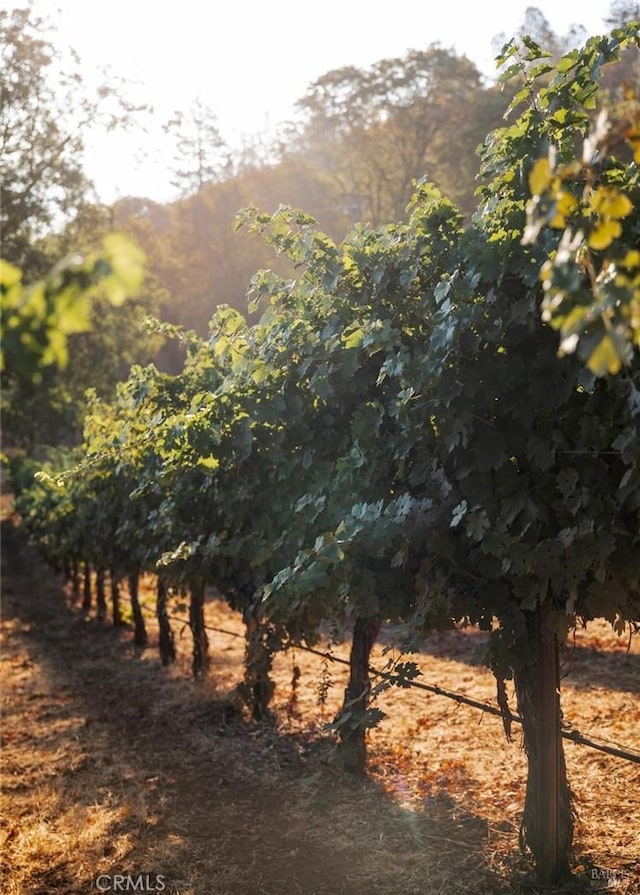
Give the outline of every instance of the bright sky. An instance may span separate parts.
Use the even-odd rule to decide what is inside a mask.
[[[477,3],[470,0],[328,0],[312,4],[299,0],[178,0],[31,0],[34,11],[55,23],[60,41],[78,51],[89,78],[101,65],[108,65],[115,74],[136,82],[129,92],[133,100],[150,102],[156,111],[147,136],[126,137],[115,133],[93,147],[86,167],[104,201],[127,195],[143,195],[163,202],[173,196],[162,146],[161,125],[177,109],[186,110],[197,96],[217,113],[219,129],[229,144],[239,145],[243,136],[266,131],[293,116],[294,102],[305,94],[310,83],[328,71],[346,64],[364,68],[383,58],[404,55],[408,49],[422,49],[435,42],[469,56],[489,78],[494,71],[492,39],[501,32],[510,38],[522,24],[527,6],[541,9],[555,33],[565,35],[573,24],[582,24],[590,34],[603,33],[610,0],[486,0]]]

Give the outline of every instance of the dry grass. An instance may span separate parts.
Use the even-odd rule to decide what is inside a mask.
[[[3,895],[89,895],[99,874],[163,874],[170,895],[390,895],[531,893],[530,867],[518,852],[517,837],[527,767],[518,742],[506,743],[499,719],[422,692],[392,690],[379,696],[379,706],[389,715],[370,737],[370,775],[364,782],[345,779],[331,763],[332,739],[323,728],[341,703],[346,669],[299,650],[276,658],[274,721],[257,724],[234,712],[228,700],[242,673],[242,639],[210,631],[212,666],[207,681],[190,680],[190,632],[175,625],[180,659],[171,669],[162,668],[157,657],[155,625],[150,623],[151,646],[142,652],[133,647],[129,630],[115,631],[72,606],[55,578],[36,564],[11,529],[4,539],[10,556],[5,566],[2,672],[3,730]],[[567,742],[567,766],[581,816],[576,838],[576,871],[593,864],[629,872],[615,892],[640,893],[640,778],[639,767]],[[567,654],[563,702],[566,720],[582,732],[639,751],[640,644],[619,640],[602,621],[577,634],[575,649]],[[417,659],[425,680],[494,703],[494,682],[489,672],[469,663],[483,635],[473,631],[430,636]],[[213,599],[207,605],[207,624],[242,634],[242,623],[225,605]],[[324,675],[332,677],[326,705],[318,704],[317,687]],[[593,891],[586,878],[579,878],[571,891]],[[302,674],[294,695],[291,682],[294,663]],[[142,591],[150,609],[153,596],[149,588]],[[348,646],[340,645],[334,653],[345,658]],[[386,662],[379,649],[374,664]]]

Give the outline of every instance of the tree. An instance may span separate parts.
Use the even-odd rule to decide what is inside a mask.
[[[93,385],[107,391],[126,371],[128,362],[142,358],[145,347],[135,322],[137,307],[153,310],[147,293],[123,305],[124,296],[141,286],[142,255],[130,242],[116,235],[108,211],[92,203],[92,187],[83,170],[84,139],[89,128],[127,126],[138,109],[121,95],[120,86],[110,77],[91,96],[85,87],[76,53],[55,47],[52,28],[29,8],[0,12],[0,35],[3,63],[0,75],[0,224],[2,231],[3,282],[4,431],[14,443],[33,445],[44,435],[47,441],[72,438],[78,434],[85,387]]]
[[[623,26],[635,22],[640,23],[640,4],[635,0],[612,0],[610,7],[609,14],[604,20],[607,26],[611,29]]]
[[[554,32],[543,12],[535,6],[529,6],[525,11],[524,21],[518,30],[518,43],[524,38],[534,41],[539,47],[544,47],[546,57],[553,63],[557,62],[565,53],[583,44],[587,37],[587,32],[583,25],[577,24],[572,25],[566,35],[559,35]],[[505,33],[499,33],[492,41],[497,53],[507,41]]]
[[[365,220],[375,225],[387,220],[402,219],[415,182],[426,175],[440,187],[452,187],[453,197],[469,205],[476,171],[474,149],[486,131],[480,132],[474,125],[478,100],[483,96],[480,74],[471,61],[433,44],[425,51],[411,51],[403,58],[383,59],[366,70],[348,67],[328,72],[312,84],[307,94],[296,103],[304,118],[297,146],[336,184],[339,200],[350,220]]]
[[[183,197],[200,192],[206,184],[220,180],[230,167],[230,153],[218,128],[216,116],[212,109],[204,104],[201,99],[197,98],[187,112],[175,111],[172,118],[164,125],[164,131],[175,140],[175,163],[173,184]]]
[[[0,74],[2,105],[0,112],[0,218],[3,234],[3,258],[30,271],[35,257],[31,245],[59,216],[63,217],[78,209],[85,200],[90,186],[82,168],[82,129],[68,129],[69,119],[62,111],[67,102],[73,108],[76,102],[73,90],[79,86],[79,74],[62,74],[59,79],[60,90],[57,96],[49,80],[49,72],[57,61],[55,50],[45,35],[45,25],[42,19],[33,17],[30,9],[15,9],[11,13],[0,11],[0,39],[2,43],[2,70]]]
[[[336,233],[343,233],[348,223],[336,208],[329,185],[301,156],[290,154],[277,164],[244,168],[241,172],[218,181],[205,184],[201,190],[166,206],[144,199],[127,198],[118,201],[112,208],[112,224],[132,236],[148,256],[149,273],[156,285],[163,319],[196,331],[203,337],[208,335],[210,321],[218,305],[230,305],[244,315],[247,311],[247,291],[252,276],[259,267],[269,264],[281,273],[293,271],[283,258],[275,258],[263,242],[237,230],[235,223],[238,212],[245,206],[258,203],[275,211],[282,202],[308,207],[313,212],[317,211]],[[181,367],[180,352],[175,343],[169,342],[157,362],[176,373]]]
[[[129,121],[135,107],[121,97],[112,82],[98,86],[95,96],[86,94],[77,56],[72,50],[64,54],[52,44],[49,25],[29,8],[0,11],[0,44],[2,52],[2,66],[0,72],[0,226],[2,230],[2,258],[21,269],[27,282],[44,274],[54,263],[40,239],[53,229],[59,229],[89,201],[91,185],[83,169],[84,136],[89,128],[101,123],[106,127],[121,126]]]

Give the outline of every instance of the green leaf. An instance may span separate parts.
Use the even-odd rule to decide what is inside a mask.
[[[103,238],[104,257],[111,270],[102,277],[102,284],[108,297],[112,304],[120,306],[127,298],[135,295],[142,284],[145,274],[145,256],[141,249],[128,237],[123,234],[113,233]]]
[[[466,500],[462,500],[454,509],[452,515],[450,525],[451,529],[457,527],[466,514],[467,513],[468,505]]]
[[[364,333],[363,328],[359,326],[349,332],[344,334],[343,339],[346,349],[358,348],[362,344]]]
[[[619,372],[625,360],[628,347],[626,339],[618,337],[614,334],[606,333],[589,356],[587,360],[587,365],[590,371],[597,376],[602,376],[608,373],[614,375]]]
[[[199,457],[197,463],[198,467],[205,470],[209,472],[213,472],[219,469],[220,465],[219,460],[211,455],[207,457]]]
[[[479,511],[474,511],[467,516],[466,523],[466,533],[473,541],[482,541],[483,537],[490,527],[490,522],[485,512],[481,510]]]

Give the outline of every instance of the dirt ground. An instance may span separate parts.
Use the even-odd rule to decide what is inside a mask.
[[[0,836],[3,895],[85,895],[101,891],[163,891],[170,895],[455,895],[522,895],[536,891],[528,862],[518,851],[518,831],[527,770],[518,732],[508,744],[499,719],[422,691],[395,689],[381,695],[377,705],[389,715],[370,736],[369,777],[361,781],[346,778],[334,767],[332,736],[323,728],[341,704],[346,669],[300,650],[276,658],[276,692],[273,719],[258,724],[232,710],[229,699],[242,674],[242,623],[221,601],[208,601],[207,624],[231,633],[209,632],[212,667],[206,681],[191,680],[189,629],[174,622],[179,658],[169,670],[158,661],[156,623],[149,622],[150,644],[144,651],[132,645],[130,628],[116,630],[73,604],[59,579],[41,566],[9,521],[3,524],[2,715],[2,830]],[[640,766],[566,741],[568,771],[578,810],[574,892],[613,891],[626,895],[640,894]],[[563,706],[565,721],[584,734],[640,753],[640,638],[618,638],[605,622],[594,622],[566,649]],[[473,631],[432,635],[416,657],[424,681],[496,704],[492,674],[472,663],[484,635]],[[150,614],[154,607],[150,584],[142,593]],[[340,644],[332,653],[345,658],[348,646]],[[378,649],[373,664],[379,667],[387,660]],[[324,705],[317,698],[321,686],[328,688]],[[301,672],[296,688],[292,684],[294,665]]]

